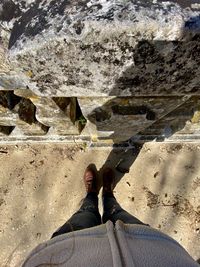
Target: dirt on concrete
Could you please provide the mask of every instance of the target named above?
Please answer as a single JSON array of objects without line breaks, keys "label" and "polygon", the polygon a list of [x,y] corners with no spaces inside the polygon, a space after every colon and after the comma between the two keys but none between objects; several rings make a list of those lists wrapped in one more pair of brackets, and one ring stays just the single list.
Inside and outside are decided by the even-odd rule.
[{"label": "dirt on concrete", "polygon": [[[153,227],[166,233],[178,241],[196,261],[200,258],[200,232],[200,146],[196,144],[181,144],[147,143],[142,146],[140,151],[135,153],[134,149],[126,151],[119,149],[112,151],[108,148],[87,148],[83,145],[51,144],[37,144],[10,145],[0,146],[0,245],[1,249],[0,258],[0,267],[19,267],[26,256],[35,246],[51,237],[52,233],[68,219],[78,208],[85,195],[84,185],[82,179],[84,171],[89,163],[95,163],[99,171],[104,165],[115,166],[122,161],[121,169],[130,170],[125,173],[116,172],[116,185],[114,191],[117,199],[126,210]],[[100,210],[102,214],[101,193],[100,193]]]}]

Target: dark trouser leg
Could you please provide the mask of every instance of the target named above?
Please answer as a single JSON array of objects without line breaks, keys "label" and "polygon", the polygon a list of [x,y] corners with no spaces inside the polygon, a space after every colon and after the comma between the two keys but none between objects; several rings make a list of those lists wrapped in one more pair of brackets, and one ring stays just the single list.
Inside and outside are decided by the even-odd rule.
[{"label": "dark trouser leg", "polygon": [[52,238],[59,235],[69,232],[80,230],[87,228],[89,228],[101,224],[101,217],[99,213],[98,206],[98,197],[96,193],[88,193],[85,199],[84,200],[82,205],[80,209],[62,226],[52,235]]},{"label": "dark trouser leg", "polygon": [[113,222],[115,224],[117,220],[121,220],[123,223],[130,224],[139,224],[146,225],[138,219],[127,212],[123,209],[121,207],[116,200],[113,194],[111,193],[105,193],[103,197],[104,214],[103,215],[103,223],[105,223],[109,220]]}]

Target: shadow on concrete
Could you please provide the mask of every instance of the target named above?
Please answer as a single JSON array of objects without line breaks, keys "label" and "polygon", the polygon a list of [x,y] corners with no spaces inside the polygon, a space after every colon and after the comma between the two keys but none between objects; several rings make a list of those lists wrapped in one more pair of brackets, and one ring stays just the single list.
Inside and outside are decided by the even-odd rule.
[{"label": "shadow on concrete", "polygon": [[136,159],[139,154],[141,149],[142,149],[143,144],[136,143],[131,145],[131,147],[127,147],[127,148],[122,147],[120,148],[121,145],[123,146],[123,144],[114,144],[116,145],[110,153],[105,162],[99,171],[100,173],[100,178],[102,178],[102,175],[103,171],[106,167],[110,167],[114,169],[116,177],[114,184],[114,186],[116,186],[118,182],[122,179],[125,174],[128,173],[130,168]]}]

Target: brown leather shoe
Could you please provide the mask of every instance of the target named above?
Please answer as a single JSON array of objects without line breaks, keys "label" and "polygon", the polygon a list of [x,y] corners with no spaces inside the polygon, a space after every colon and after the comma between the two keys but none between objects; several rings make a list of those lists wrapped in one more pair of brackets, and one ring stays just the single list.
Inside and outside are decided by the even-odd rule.
[{"label": "brown leather shoe", "polygon": [[114,183],[115,177],[115,173],[113,169],[108,167],[103,171],[103,194],[108,193],[114,194],[113,193]]},{"label": "brown leather shoe", "polygon": [[90,164],[86,169],[84,175],[84,181],[87,194],[88,193],[93,192],[98,193],[97,178],[97,172],[96,168],[94,164]]}]

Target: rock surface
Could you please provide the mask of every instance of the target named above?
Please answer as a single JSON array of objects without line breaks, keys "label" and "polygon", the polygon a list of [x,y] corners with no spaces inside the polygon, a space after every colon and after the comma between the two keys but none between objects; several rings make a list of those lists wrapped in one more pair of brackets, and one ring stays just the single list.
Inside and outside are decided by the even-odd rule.
[{"label": "rock surface", "polygon": [[[188,101],[187,98],[182,97],[178,98],[166,97],[125,97],[122,98],[118,97],[112,97],[108,98],[79,98],[78,100],[84,116],[88,121],[88,122],[94,124],[89,126],[90,135],[114,140],[114,142],[120,142],[128,139],[142,132],[144,136],[149,133],[149,129],[154,130],[154,134],[165,134],[165,128],[168,127],[171,129],[171,134],[178,130],[176,125],[179,125],[179,130],[185,127],[186,121],[192,117],[192,112],[187,116],[182,116],[182,120],[178,114],[177,108],[178,110],[181,105],[186,106]],[[195,110],[195,103],[199,103],[199,98],[188,105],[188,110],[190,106]],[[174,115],[169,118],[169,114],[174,111]],[[157,126],[153,125],[157,122]],[[173,126],[171,126],[173,121]]]},{"label": "rock surface", "polygon": [[129,0],[125,1],[83,0],[40,1],[36,0],[22,15],[19,20],[15,22],[9,43],[10,53],[10,59],[17,70],[25,74],[29,73],[30,82],[29,86],[37,95],[66,96],[99,96],[156,95],[199,94],[200,60],[200,10],[194,1],[141,1]]},{"label": "rock surface", "polygon": [[83,97],[77,98],[53,97],[53,98],[35,95],[31,90],[16,90],[14,91],[0,91],[0,142],[12,140],[13,141],[33,140],[42,141],[55,141],[70,140],[74,143],[74,138],[82,142],[94,142],[104,146],[105,142],[110,144],[122,142],[129,139],[137,141],[145,141],[156,140],[163,141],[167,139],[187,141],[188,140],[200,141],[200,96],[179,96],[174,97],[164,96],[154,97],[150,96],[142,97]]},{"label": "rock surface", "polygon": [[[48,1],[31,0],[27,1],[3,0],[0,6],[0,17],[3,22],[0,26],[1,39],[0,44],[0,91],[3,90],[3,96],[8,90],[13,95],[22,97],[23,106],[22,113],[34,106],[36,122],[45,126],[45,131],[39,128],[42,140],[48,140],[55,135],[60,139],[77,136],[81,139],[94,140],[110,140],[114,142],[120,142],[126,140],[135,135],[145,140],[170,137],[176,133],[187,138],[192,135],[199,140],[200,134],[199,125],[200,63],[200,5],[193,0],[154,1],[118,0],[75,0]],[[38,131],[20,131],[23,135],[19,136],[18,125],[22,128],[30,125],[21,126],[21,121],[15,118],[20,116],[18,110],[5,110],[0,103],[1,115],[0,133],[4,140],[11,137],[15,139],[34,138]],[[66,103],[76,96],[80,107],[72,104],[64,111],[59,105],[59,101]],[[190,99],[191,95],[198,95]],[[0,102],[4,100],[0,96]],[[49,128],[48,135],[46,129]]]}]

